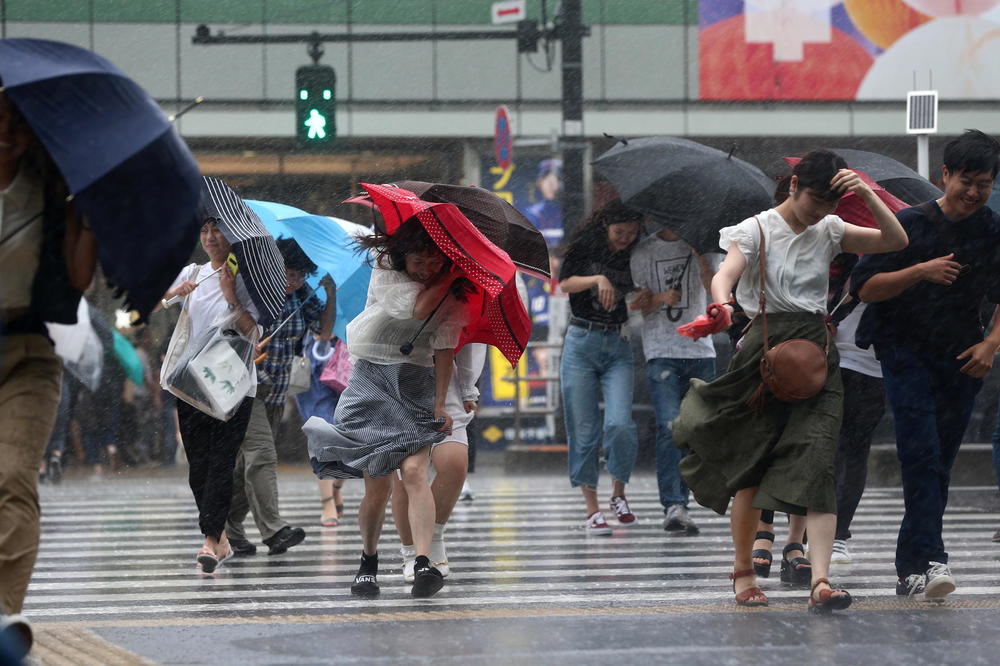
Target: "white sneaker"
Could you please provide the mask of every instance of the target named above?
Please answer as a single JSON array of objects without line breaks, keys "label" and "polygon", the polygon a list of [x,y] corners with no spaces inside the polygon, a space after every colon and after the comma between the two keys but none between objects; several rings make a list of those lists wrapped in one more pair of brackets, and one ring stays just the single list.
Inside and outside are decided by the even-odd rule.
[{"label": "white sneaker", "polygon": [[413,583],[415,578],[414,569],[416,553],[415,552],[415,546],[411,545],[409,546],[401,545],[400,552],[403,558],[403,573],[404,581],[408,583]]},{"label": "white sneaker", "polygon": [[943,600],[949,594],[955,591],[956,587],[955,581],[947,564],[935,562],[929,562],[930,566],[925,575],[926,579],[924,594],[924,598],[928,600],[935,601]]},{"label": "white sneaker", "polygon": [[474,501],[474,495],[469,484],[465,481],[460,492],[459,501]]},{"label": "white sneaker", "polygon": [[430,547],[429,559],[432,567],[436,568],[441,573],[442,577],[446,577],[450,574],[450,569],[443,539],[444,530],[445,526],[436,524]]},{"label": "white sneaker", "polygon": [[612,529],[607,523],[605,518],[602,512],[597,511],[587,519],[585,526],[586,534],[594,536],[606,536],[612,534]]},{"label": "white sneaker", "polygon": [[835,540],[833,543],[833,547],[831,559],[831,564],[850,564],[852,561],[846,540]]}]

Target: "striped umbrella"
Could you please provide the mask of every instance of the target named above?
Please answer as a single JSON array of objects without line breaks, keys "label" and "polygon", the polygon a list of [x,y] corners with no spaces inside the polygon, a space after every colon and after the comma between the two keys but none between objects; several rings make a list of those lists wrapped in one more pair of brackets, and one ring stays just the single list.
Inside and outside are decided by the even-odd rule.
[{"label": "striped umbrella", "polygon": [[200,219],[216,218],[218,227],[232,246],[231,250],[238,262],[237,280],[242,280],[260,314],[259,324],[266,326],[274,321],[282,312],[286,299],[284,265],[282,257],[273,238],[256,215],[233,190],[220,180],[204,176],[204,188],[199,210]]}]

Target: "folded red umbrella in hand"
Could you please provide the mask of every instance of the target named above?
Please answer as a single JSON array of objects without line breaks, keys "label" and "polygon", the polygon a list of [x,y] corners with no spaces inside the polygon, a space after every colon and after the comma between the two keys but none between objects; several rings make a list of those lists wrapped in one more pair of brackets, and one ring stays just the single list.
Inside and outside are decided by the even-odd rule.
[{"label": "folded red umbrella in hand", "polygon": [[706,313],[698,316],[692,321],[677,328],[677,332],[682,336],[697,339],[720,332],[724,331],[730,327],[732,322],[729,310],[719,303],[712,303],[707,308]]}]

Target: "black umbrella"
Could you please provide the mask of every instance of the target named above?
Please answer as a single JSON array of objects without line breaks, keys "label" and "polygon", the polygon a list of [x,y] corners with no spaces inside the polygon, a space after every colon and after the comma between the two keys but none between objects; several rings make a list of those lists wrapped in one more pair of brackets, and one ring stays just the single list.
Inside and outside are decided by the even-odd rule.
[{"label": "black umbrella", "polygon": [[729,154],[686,139],[671,137],[651,137],[620,142],[592,162],[597,171],[615,186],[622,201],[629,207],[645,213],[681,237],[700,253],[719,251],[719,230],[771,207],[775,185],[760,169]]},{"label": "black umbrella", "polygon": [[282,257],[273,238],[256,215],[233,190],[216,178],[204,177],[204,186],[199,212],[201,221],[208,217],[216,218],[219,228],[232,246],[231,250],[238,262],[237,280],[242,280],[260,314],[259,324],[266,326],[275,320],[283,310],[286,301],[284,265]]},{"label": "black umbrella", "polygon": [[830,149],[844,158],[850,168],[864,171],[876,182],[892,194],[907,203],[913,205],[941,197],[943,192],[918,173],[894,159],[877,153],[859,150],[857,149]]}]

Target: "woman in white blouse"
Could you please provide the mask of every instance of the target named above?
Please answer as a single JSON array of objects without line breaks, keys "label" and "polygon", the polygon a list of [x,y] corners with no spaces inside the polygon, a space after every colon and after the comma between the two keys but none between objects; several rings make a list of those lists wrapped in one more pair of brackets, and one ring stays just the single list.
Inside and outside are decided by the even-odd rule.
[{"label": "woman in white blouse", "polygon": [[[681,462],[683,477],[700,503],[723,514],[732,497],[731,526],[735,554],[733,582],[737,605],[766,606],[768,597],[758,588],[750,555],[760,510],[767,509],[806,515],[812,561],[812,583],[808,608],[823,611],[846,608],[852,601],[848,592],[832,589],[827,578],[836,523],[836,505],[833,467],[843,399],[836,347],[829,347],[827,383],[818,395],[798,403],[782,403],[771,395],[756,409],[747,403],[760,386],[759,362],[765,347],[758,318],[760,234],[765,234],[767,315],[770,346],[795,337],[809,339],[824,347],[826,336],[825,314],[830,260],[839,252],[872,253],[895,251],[907,246],[907,236],[896,218],[840,156],[820,149],[807,154],[793,169],[789,197],[776,207],[721,231],[720,245],[728,254],[712,282],[713,304],[708,307],[708,315],[728,322],[733,308],[728,302],[735,286],[738,304],[754,319],[726,374],[708,384],[694,379],[673,426],[674,441],[689,453]],[[842,195],[850,191],[861,198],[873,214],[879,229],[857,227],[832,214]]]},{"label": "woman in white blouse", "polygon": [[358,512],[363,544],[361,563],[351,590],[353,595],[369,599],[378,596],[378,543],[391,489],[391,474],[398,474],[408,496],[408,515],[415,551],[413,597],[430,597],[443,587],[443,573],[431,565],[429,556],[435,521],[435,501],[427,478],[431,446],[445,439],[453,424],[445,405],[453,370],[454,355],[464,323],[464,298],[473,284],[451,269],[452,265],[417,220],[411,219],[392,235],[377,234],[359,239],[358,244],[373,251],[375,261],[365,310],[347,326],[347,341],[354,367],[347,386],[339,398],[332,425],[314,416],[304,426],[313,468],[319,478],[364,478],[366,492]]}]

